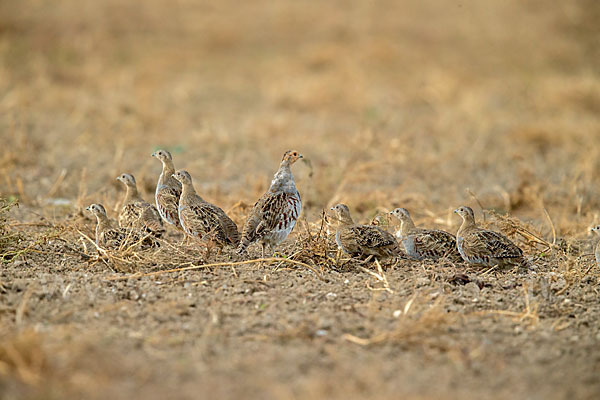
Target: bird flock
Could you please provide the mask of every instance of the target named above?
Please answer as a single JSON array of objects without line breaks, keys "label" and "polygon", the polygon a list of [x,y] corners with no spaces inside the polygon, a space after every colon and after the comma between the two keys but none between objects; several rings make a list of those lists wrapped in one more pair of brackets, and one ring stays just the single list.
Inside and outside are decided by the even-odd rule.
[{"label": "bird flock", "polygon": [[[292,150],[285,152],[268,190],[256,201],[241,230],[222,208],[205,200],[196,192],[190,173],[184,170],[176,170],[170,153],[165,150],[158,150],[151,155],[162,163],[162,170],[157,182],[155,194],[155,204],[147,203],[138,192],[135,179],[131,174],[123,174],[116,178],[126,186],[126,192],[118,218],[118,227],[113,226],[102,204],[92,204],[86,209],[96,216],[96,245],[107,248],[120,248],[126,243],[138,243],[144,248],[160,246],[160,240],[167,224],[184,233],[184,242],[200,241],[206,245],[207,258],[214,247],[220,253],[225,246],[233,247],[239,258],[249,258],[248,247],[257,241],[260,245],[264,259],[266,247],[271,252],[286,239],[295,226],[301,211],[301,198],[296,186],[291,168],[294,163],[304,157],[298,152]],[[375,225],[364,225],[355,223],[346,204],[339,204],[331,208],[335,215],[331,220],[335,228],[335,240],[339,251],[365,261],[390,258],[419,260],[432,259],[445,259],[451,262],[464,262],[474,265],[503,268],[508,267],[528,268],[529,264],[520,248],[501,233],[479,227],[475,221],[473,210],[465,205],[453,211],[463,219],[456,235],[441,230],[427,229],[416,227],[408,211],[401,207],[388,213],[399,220],[401,228],[394,234]],[[596,258],[600,263],[600,248],[596,247]],[[600,235],[600,225],[592,229]]]},{"label": "bird flock", "polygon": [[165,231],[165,224],[170,225],[184,233],[185,241],[200,240],[206,244],[208,257],[212,249],[217,246],[219,254],[225,246],[234,247],[239,257],[248,257],[247,248],[256,241],[261,244],[263,259],[265,254],[265,246],[273,249],[286,239],[294,227],[301,211],[301,198],[294,181],[291,166],[303,156],[296,151],[288,151],[284,154],[278,170],[275,174],[268,190],[258,200],[250,212],[240,233],[236,224],[220,207],[206,201],[196,192],[191,175],[186,170],[175,170],[172,156],[167,150],[158,150],[151,155],[162,163],[162,170],[157,182],[155,194],[155,206],[147,202],[138,194],[135,178],[130,174],[123,174],[116,178],[126,186],[125,196],[118,218],[119,227],[113,227],[102,204],[92,204],[86,209],[96,216],[96,245],[108,248],[121,248],[127,243],[141,243],[143,247],[154,247],[160,245],[158,240]]}]

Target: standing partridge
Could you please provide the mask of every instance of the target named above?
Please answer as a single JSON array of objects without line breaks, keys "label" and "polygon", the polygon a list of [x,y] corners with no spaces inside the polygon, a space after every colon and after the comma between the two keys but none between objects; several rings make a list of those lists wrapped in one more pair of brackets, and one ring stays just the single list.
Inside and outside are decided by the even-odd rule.
[{"label": "standing partridge", "polygon": [[220,246],[229,245],[237,247],[239,243],[239,233],[236,225],[226,214],[222,209],[217,206],[207,202],[203,198],[197,194],[193,185],[191,176],[187,171],[179,170],[172,176],[182,184],[183,189],[179,200],[178,213],[181,226],[187,235],[215,242]]},{"label": "standing partridge", "polygon": [[456,237],[450,233],[440,230],[431,230],[416,227],[408,211],[403,208],[397,208],[389,213],[399,219],[401,223],[400,230],[396,233],[403,245],[408,256],[417,260],[447,258],[453,261],[462,261],[462,257],[457,248],[456,243]]},{"label": "standing partridge", "polygon": [[458,250],[465,261],[471,264],[493,267],[492,266],[506,267],[523,266],[527,264],[523,256],[522,250],[513,243],[506,237],[500,233],[488,230],[478,227],[475,221],[473,210],[470,207],[462,206],[453,211],[463,218],[462,226],[458,229],[456,242]]},{"label": "standing partridge", "polygon": [[402,253],[394,236],[390,233],[374,225],[359,225],[354,222],[346,205],[339,204],[331,208],[336,214],[338,225],[336,232],[336,242],[339,248],[350,255],[368,259],[374,257],[380,259],[401,256]]},{"label": "standing partridge", "polygon": [[182,185],[172,176],[175,172],[171,154],[165,150],[158,150],[151,155],[162,162],[162,171],[158,180],[155,195],[156,206],[161,217],[168,223],[181,230],[178,214],[178,205],[182,189]]},{"label": "standing partridge", "polygon": [[126,186],[126,193],[118,219],[120,227],[138,229],[150,233],[156,237],[160,237],[164,231],[163,223],[156,207],[148,203],[139,195],[136,184],[135,178],[130,174],[123,174],[116,178]]},{"label": "standing partridge", "polygon": [[[600,266],[600,240],[596,243],[595,247],[594,252],[597,264]],[[591,229],[595,234],[600,235],[600,225],[597,225]]]},{"label": "standing partridge", "polygon": [[242,232],[242,236],[238,250],[238,254],[245,254],[249,245],[256,241],[260,241],[263,259],[265,254],[265,244],[273,247],[278,245],[285,240],[294,227],[301,211],[301,200],[291,170],[291,164],[304,157],[296,151],[290,151],[285,152],[279,168],[275,175],[267,192],[256,202],[247,219]]}]

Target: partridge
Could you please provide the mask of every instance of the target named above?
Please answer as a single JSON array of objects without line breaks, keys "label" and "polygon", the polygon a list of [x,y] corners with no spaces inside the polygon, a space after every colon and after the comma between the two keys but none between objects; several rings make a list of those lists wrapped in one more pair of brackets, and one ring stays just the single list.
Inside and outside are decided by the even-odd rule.
[{"label": "partridge", "polygon": [[462,258],[456,246],[456,237],[450,233],[440,230],[434,230],[419,228],[416,227],[408,211],[403,208],[397,208],[389,213],[401,221],[400,229],[396,234],[399,238],[408,256],[417,260],[447,258],[453,261],[462,261]]},{"label": "partridge", "polygon": [[351,255],[366,258],[373,256],[380,259],[392,257],[402,256],[402,252],[394,236],[390,233],[374,225],[359,225],[354,222],[346,205],[339,204],[331,208],[336,214],[338,225],[336,232],[336,243],[341,250]]},{"label": "partridge", "polygon": [[193,185],[191,176],[187,171],[181,170],[175,173],[173,177],[182,184],[182,192],[179,200],[178,209],[178,214],[180,223],[185,233],[191,237],[195,237],[217,242],[220,246],[229,245],[237,247],[239,243],[239,233],[236,225],[226,214],[221,208],[205,201],[202,197],[198,195]]},{"label": "partridge", "polygon": [[513,243],[506,237],[500,233],[478,227],[475,221],[473,209],[465,206],[461,206],[454,211],[464,220],[458,231],[456,242],[458,250],[465,261],[471,264],[486,266],[512,267],[517,266],[526,266],[526,262],[523,256],[522,250]]},{"label": "partridge", "polygon": [[116,178],[126,186],[126,193],[118,219],[120,227],[138,229],[151,234],[156,237],[160,237],[164,232],[163,222],[155,206],[148,203],[139,195],[136,184],[135,178],[130,174],[123,174]]},{"label": "partridge", "polygon": [[111,222],[107,216],[105,208],[102,204],[92,204],[85,209],[96,215],[97,223],[95,232],[96,240],[96,244],[99,246],[113,249],[121,247],[128,238],[133,242],[134,242],[139,240],[139,236],[134,233],[124,228],[113,228]]},{"label": "partridge", "polygon": [[[600,266],[600,242],[599,240],[595,246],[594,252],[597,264]],[[597,225],[591,229],[595,234],[600,235],[600,225]]]},{"label": "partridge", "polygon": [[267,192],[256,202],[247,219],[243,228],[241,240],[238,249],[238,254],[245,254],[249,245],[260,240],[263,259],[265,252],[265,244],[273,247],[278,245],[285,240],[294,227],[301,211],[301,199],[291,171],[291,166],[299,159],[304,157],[296,151],[289,151],[284,153],[283,158]]},{"label": "partridge", "polygon": [[181,229],[178,213],[179,200],[183,186],[173,176],[175,169],[171,154],[165,150],[158,150],[151,155],[162,162],[162,171],[158,180],[155,195],[156,206],[161,217],[169,224]]}]

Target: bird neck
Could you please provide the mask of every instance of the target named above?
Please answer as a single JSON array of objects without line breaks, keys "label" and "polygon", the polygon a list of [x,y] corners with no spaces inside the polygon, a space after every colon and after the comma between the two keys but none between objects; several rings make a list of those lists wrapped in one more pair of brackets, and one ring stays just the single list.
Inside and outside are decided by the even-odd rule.
[{"label": "bird neck", "polygon": [[407,219],[409,220],[401,220],[400,229],[400,234],[403,236],[410,234],[416,227],[412,219]]},{"label": "bird neck", "polygon": [[469,216],[463,217],[463,221],[458,231],[458,234],[471,230],[476,227],[475,221],[473,217]]},{"label": "bird neck", "polygon": [[275,174],[271,183],[270,190],[271,192],[282,191],[293,191],[295,188],[295,184],[293,176],[291,171],[290,164],[288,160],[281,161],[281,163],[279,168]]},{"label": "bird neck", "polygon": [[107,216],[105,215],[99,214],[101,215],[96,215],[97,221],[97,225],[96,230],[97,232],[101,232],[103,231],[111,228],[111,223]]},{"label": "bird neck", "polygon": [[172,176],[175,172],[175,168],[173,163],[172,160],[166,160],[162,161],[162,163],[163,167],[162,172],[162,178],[163,180],[167,180],[172,177]]},{"label": "bird neck", "polygon": [[181,197],[184,198],[193,197],[197,197],[199,200],[204,201],[201,196],[198,195],[192,183],[191,182],[187,182],[182,184],[182,188]]},{"label": "bird neck", "polygon": [[338,217],[338,222],[340,227],[344,227],[351,226],[355,224],[351,216],[347,215],[341,215],[339,216]]},{"label": "bird neck", "polygon": [[126,193],[124,201],[124,205],[128,204],[133,201],[140,201],[142,200],[138,192],[137,187],[128,185],[126,188]]}]

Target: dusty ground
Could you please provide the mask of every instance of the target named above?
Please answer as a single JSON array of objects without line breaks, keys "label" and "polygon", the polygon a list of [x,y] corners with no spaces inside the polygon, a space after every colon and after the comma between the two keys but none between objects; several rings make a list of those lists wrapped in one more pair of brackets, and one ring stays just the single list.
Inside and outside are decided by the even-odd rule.
[{"label": "dusty ground", "polygon": [[[596,1],[553,2],[533,0],[439,2],[427,1],[238,2],[150,1],[6,1],[0,3],[0,196],[18,202],[0,222],[0,398],[243,398],[600,398],[600,270],[593,261],[590,226],[600,222],[600,64],[600,8]],[[309,160],[293,167],[304,204],[302,221],[281,250],[288,261],[205,268],[199,249],[177,247],[180,237],[173,231],[158,252],[112,254],[109,262],[100,261],[84,235],[92,235],[93,220],[81,210],[91,202],[103,202],[114,218],[123,192],[115,178],[121,172],[133,172],[148,200],[161,167],[149,154],[159,146],[172,150],[177,166],[188,168],[203,196],[225,208],[240,225],[250,204],[265,190],[284,150],[295,148]],[[334,262],[335,248],[321,225],[321,210],[341,201],[348,204],[358,220],[366,222],[398,205],[411,210],[418,224],[456,231],[459,221],[450,211],[460,204],[472,205],[485,224],[512,236],[536,266],[528,273],[485,271],[456,264],[406,262],[362,269],[353,261]],[[230,261],[227,253],[209,262]],[[175,272],[163,271],[190,266],[199,268]]]}]

